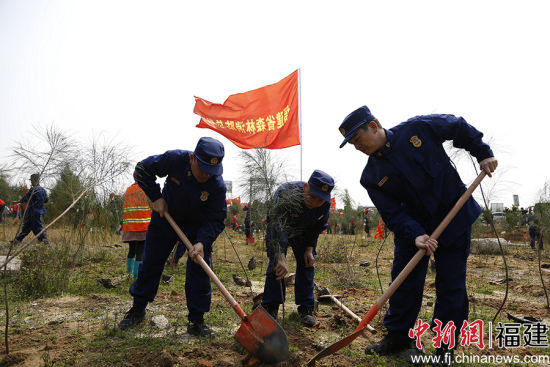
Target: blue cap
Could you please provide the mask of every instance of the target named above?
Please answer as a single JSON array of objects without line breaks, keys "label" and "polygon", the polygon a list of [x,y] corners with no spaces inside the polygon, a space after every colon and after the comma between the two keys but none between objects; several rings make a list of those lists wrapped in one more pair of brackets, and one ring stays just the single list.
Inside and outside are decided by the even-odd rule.
[{"label": "blue cap", "polygon": [[326,173],[320,170],[315,170],[310,177],[308,181],[309,188],[313,195],[326,201],[329,202],[331,197],[330,194],[334,186],[334,181],[332,177]]},{"label": "blue cap", "polygon": [[193,155],[196,157],[200,169],[207,174],[220,175],[223,173],[222,161],[224,156],[224,147],[222,143],[214,138],[207,137],[203,137],[199,139]]},{"label": "blue cap", "polygon": [[364,124],[368,123],[375,119],[367,106],[362,106],[351,113],[346,117],[340,126],[339,130],[345,138],[339,147],[341,148],[356,134],[358,129]]}]

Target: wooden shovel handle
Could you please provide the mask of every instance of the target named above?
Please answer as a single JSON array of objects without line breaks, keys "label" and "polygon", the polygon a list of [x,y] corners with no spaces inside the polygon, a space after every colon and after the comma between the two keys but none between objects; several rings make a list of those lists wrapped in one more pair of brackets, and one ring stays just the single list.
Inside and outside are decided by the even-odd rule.
[{"label": "wooden shovel handle", "polygon": [[[374,317],[386,302],[425,255],[426,250],[418,250],[417,252],[384,293],[376,301],[371,307],[352,334],[332,344],[320,352],[307,362],[308,367],[315,366],[316,361],[334,353],[353,342],[363,331],[363,330]],[[429,239],[437,239],[469,198],[485,176],[486,174],[483,170],[466,191],[458,200],[453,207],[434,231]]]},{"label": "wooden shovel handle", "polygon": [[[460,210],[486,175],[485,171],[481,171],[481,172],[474,181],[462,195],[434,231],[429,238],[437,240],[442,233]],[[414,256],[382,295],[376,301],[379,309],[381,308],[406,278],[422,258],[425,256],[426,250],[418,250]]]},{"label": "wooden shovel handle", "polygon": [[[340,308],[345,312],[351,317],[357,321],[361,323],[362,319],[347,307],[334,296],[330,294],[329,295],[330,299]],[[369,324],[367,324],[366,327],[371,333],[375,334],[377,333],[375,329]]]},{"label": "wooden shovel handle", "polygon": [[[228,291],[202,257],[199,256],[199,264],[218,288],[229,303],[230,305],[241,318],[242,319],[246,318],[246,315],[240,306],[233,297]],[[193,248],[193,246],[189,240],[168,212],[165,212],[164,217],[168,222],[181,240],[185,245],[190,252]]]}]

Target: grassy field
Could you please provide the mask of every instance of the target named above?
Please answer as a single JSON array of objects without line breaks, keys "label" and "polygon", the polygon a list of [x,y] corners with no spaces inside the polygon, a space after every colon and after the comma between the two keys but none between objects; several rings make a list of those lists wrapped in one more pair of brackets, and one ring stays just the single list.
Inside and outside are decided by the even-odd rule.
[{"label": "grassy field", "polygon": [[[192,337],[186,333],[187,317],[184,288],[185,282],[185,261],[174,267],[165,267],[165,274],[173,275],[173,281],[160,285],[156,300],[148,306],[146,321],[137,328],[122,332],[116,326],[132,303],[128,290],[131,280],[125,277],[126,244],[121,244],[118,236],[100,231],[85,232],[68,229],[56,229],[48,233],[53,245],[45,246],[38,244],[21,254],[24,266],[20,272],[7,278],[7,290],[9,305],[9,355],[3,357],[0,366],[241,366],[248,356],[232,338],[241,322],[214,286],[211,312],[206,315],[206,321],[217,333],[217,338],[204,340]],[[315,283],[330,288],[331,293],[341,295],[341,301],[362,318],[375,300],[388,285],[393,254],[391,235],[376,258],[381,241],[362,237],[362,233],[356,236],[321,235],[317,251]],[[263,283],[267,260],[261,238],[254,246],[246,245],[244,234],[228,231],[229,237],[222,233],[214,245],[213,270],[247,313],[251,312],[254,297],[263,291]],[[287,291],[284,320],[280,311],[278,320],[288,335],[291,357],[280,366],[304,366],[309,359],[325,347],[353,332],[357,322],[332,303],[320,303],[316,315],[318,322],[313,328],[305,328],[299,323],[292,286]],[[548,326],[550,319],[546,296],[541,284],[536,253],[522,242],[508,247],[507,260],[510,280],[507,301],[495,322],[510,323],[507,314],[529,316],[542,319]],[[470,300],[470,320],[491,321],[501,304],[505,293],[505,284],[488,284],[505,278],[502,256],[498,255],[471,255],[468,264],[468,289]],[[316,366],[392,366],[405,364],[400,359],[363,355],[364,347],[381,339],[383,333],[383,311],[376,316],[371,324],[378,332],[358,338],[352,345],[321,361]],[[457,353],[469,356],[549,356],[549,349],[532,347],[479,349],[475,346],[458,347]],[[435,300],[435,273],[428,271],[422,308],[418,318],[430,322]],[[6,255],[15,227],[5,223],[0,225],[0,252]],[[151,317],[164,314],[171,325],[163,331],[150,324]],[[432,341],[433,334],[426,332],[421,339],[428,354],[433,352]],[[97,282],[100,277],[121,281],[119,286],[108,289]],[[238,286],[233,280],[233,274],[252,280],[252,287]],[[254,270],[247,270],[247,263],[253,255],[259,263]],[[287,259],[291,273],[296,268],[293,257],[290,253]],[[550,263],[548,252],[542,252],[542,263]],[[1,323],[5,325],[5,305],[2,301]],[[550,285],[550,273],[544,271],[543,280]],[[479,363],[464,363],[459,365],[495,365]],[[2,337],[2,348],[5,352],[5,341]],[[239,258],[247,272],[240,265]]]}]

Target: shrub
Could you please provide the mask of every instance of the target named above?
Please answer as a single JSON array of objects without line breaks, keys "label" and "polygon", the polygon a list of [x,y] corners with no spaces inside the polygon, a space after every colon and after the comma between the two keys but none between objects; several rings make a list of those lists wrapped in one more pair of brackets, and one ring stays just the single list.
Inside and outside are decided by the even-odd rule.
[{"label": "shrub", "polygon": [[61,243],[48,245],[39,244],[21,254],[22,264],[19,272],[15,278],[13,283],[17,285],[14,289],[17,296],[22,299],[34,299],[58,295],[67,288],[71,269],[74,263],[73,254],[68,244]]}]

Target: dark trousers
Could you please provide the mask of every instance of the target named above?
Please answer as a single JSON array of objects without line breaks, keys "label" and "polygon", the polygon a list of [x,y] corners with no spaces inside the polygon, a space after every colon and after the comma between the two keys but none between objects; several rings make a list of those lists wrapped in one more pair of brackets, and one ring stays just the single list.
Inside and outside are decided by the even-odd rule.
[{"label": "dark trousers", "polygon": [[136,261],[142,261],[142,259],[144,248],[145,241],[130,241],[129,244],[129,248],[127,256],[127,258],[135,258]]},{"label": "dark trousers", "polygon": [[[39,233],[43,230],[42,220],[40,215],[26,215],[22,229],[20,233],[16,236],[15,241],[21,241],[32,231],[35,235]],[[39,242],[46,238],[45,232],[38,237]]]},{"label": "dark trousers", "polygon": [[[138,278],[133,283],[130,288],[130,293],[134,298],[134,306],[138,308],[145,308],[148,302],[152,302],[157,293],[162,273],[167,259],[178,239],[176,234],[165,219],[159,217],[157,213],[153,212],[147,232],[143,257],[143,261],[139,266]],[[211,286],[210,279],[201,267],[188,257],[186,267],[186,275],[185,290],[187,306],[189,312],[188,319],[194,322],[203,321],[203,314],[210,310],[211,300]],[[211,261],[211,254],[205,251],[204,258],[205,262],[210,265]],[[190,237],[192,244],[195,238]]]},{"label": "dark trousers", "polygon": [[[291,246],[296,260],[296,273],[294,289],[295,295],[295,304],[310,307],[314,307],[314,298],[313,293],[315,269],[314,266],[306,268],[304,258],[305,246],[296,244]],[[276,263],[276,258],[275,253],[270,243],[266,243],[267,253],[269,260],[269,264],[266,273],[266,279],[265,283],[262,304],[280,304],[284,302],[281,296],[281,284],[282,286],[283,297],[286,297],[286,289],[283,280],[277,282],[274,270]],[[286,254],[286,250],[283,252]]]},{"label": "dark trousers", "polygon": [[[450,243],[439,243],[438,248],[434,254],[436,267],[436,299],[432,323],[434,327],[433,319],[439,319],[445,326],[449,321],[453,321],[458,335],[464,320],[467,320],[469,312],[469,304],[466,289],[466,264],[470,248],[470,241],[471,229]],[[425,256],[417,265],[389,300],[390,305],[384,319],[384,325],[388,331],[404,340],[408,339],[407,333],[414,325],[421,307],[423,292],[429,257]],[[391,273],[393,281],[418,250],[412,241],[396,241],[393,266]]]},{"label": "dark trousers", "polygon": [[539,249],[543,249],[543,241],[541,236],[541,232],[538,228],[533,226],[529,226],[530,244],[531,248],[535,250],[535,246],[537,239],[539,243]]}]

